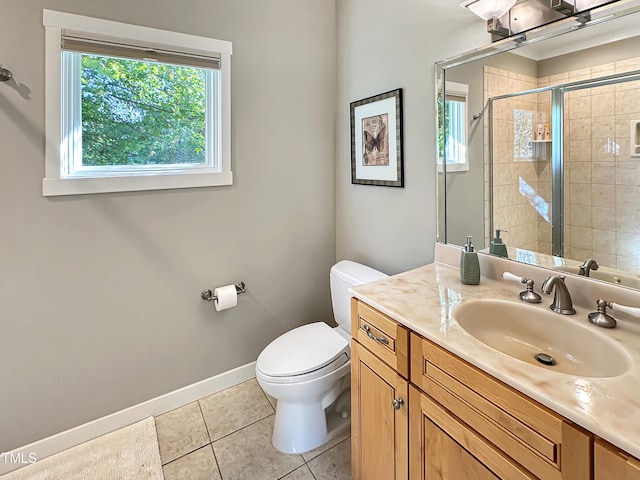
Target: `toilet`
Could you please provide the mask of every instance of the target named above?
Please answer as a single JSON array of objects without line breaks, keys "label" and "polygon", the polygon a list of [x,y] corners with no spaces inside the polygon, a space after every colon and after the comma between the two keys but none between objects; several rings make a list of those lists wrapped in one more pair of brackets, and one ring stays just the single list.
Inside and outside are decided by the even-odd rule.
[{"label": "toilet", "polygon": [[350,381],[351,297],[348,288],[387,277],[384,273],[351,261],[344,260],[331,267],[330,283],[333,312],[338,326],[333,328],[322,321],[302,326],[285,333],[271,342],[259,355],[256,366],[256,378],[263,390],[277,400],[275,420],[272,441],[275,448],[284,453],[304,453],[324,444],[336,435],[348,428],[350,423]]}]

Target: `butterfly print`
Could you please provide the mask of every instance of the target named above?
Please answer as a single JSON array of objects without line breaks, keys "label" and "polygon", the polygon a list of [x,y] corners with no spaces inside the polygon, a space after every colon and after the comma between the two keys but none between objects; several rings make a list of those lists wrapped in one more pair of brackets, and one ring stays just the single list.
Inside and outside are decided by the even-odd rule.
[{"label": "butterfly print", "polygon": [[377,136],[374,137],[371,133],[365,130],[364,132],[365,142],[365,147],[367,152],[372,152],[376,147],[379,152],[384,150],[385,146],[384,139],[385,139],[386,127],[383,126]]}]

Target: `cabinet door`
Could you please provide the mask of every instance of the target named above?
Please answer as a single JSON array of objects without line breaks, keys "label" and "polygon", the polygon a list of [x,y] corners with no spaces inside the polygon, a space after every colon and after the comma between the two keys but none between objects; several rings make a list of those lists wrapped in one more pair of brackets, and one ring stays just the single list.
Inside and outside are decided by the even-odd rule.
[{"label": "cabinet door", "polygon": [[425,478],[431,480],[467,479],[480,480],[500,480],[496,476],[429,419],[424,418],[424,441],[425,451],[430,453],[425,458]]},{"label": "cabinet door", "polygon": [[538,478],[511,459],[480,435],[461,422],[442,406],[410,385],[410,419],[411,425],[410,436],[410,480],[533,480]]},{"label": "cabinet door", "polygon": [[430,341],[411,333],[411,382],[420,387],[425,394],[439,405],[444,406],[448,416],[457,418],[464,427],[485,439],[528,472],[544,480],[592,480],[591,456],[592,452],[592,435],[572,424],[559,415]]},{"label": "cabinet door", "polygon": [[356,342],[352,342],[351,350],[352,354],[352,479],[357,480],[408,480],[408,383],[396,372],[365,348]]},{"label": "cabinet door", "polygon": [[594,452],[594,466],[595,480],[640,480],[640,461],[630,456],[604,441],[597,439],[595,443]]}]

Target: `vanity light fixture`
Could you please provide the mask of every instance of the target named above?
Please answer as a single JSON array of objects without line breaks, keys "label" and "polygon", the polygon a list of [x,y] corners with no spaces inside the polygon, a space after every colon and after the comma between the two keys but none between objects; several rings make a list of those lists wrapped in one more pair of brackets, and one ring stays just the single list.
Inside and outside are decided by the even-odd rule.
[{"label": "vanity light fixture", "polygon": [[484,20],[490,20],[494,18],[500,18],[512,8],[516,4],[516,0],[466,0],[460,4],[460,6],[468,9],[473,13]]},{"label": "vanity light fixture", "polygon": [[510,36],[511,31],[508,26],[510,22],[506,22],[506,26],[498,20],[507,13],[515,5],[517,0],[466,0],[459,5],[468,9],[473,13],[487,22],[487,32],[503,37]]},{"label": "vanity light fixture", "polygon": [[563,14],[563,15],[570,16],[576,13],[576,0],[566,1],[568,0],[551,0],[551,8],[556,11]]},{"label": "vanity light fixture", "polygon": [[609,4],[624,3],[624,0],[581,0],[578,4],[578,0],[466,0],[459,4],[487,22],[487,31],[492,34],[492,40],[495,41],[520,34],[544,25],[550,24],[568,17],[575,17],[578,29],[591,22],[591,11],[595,8]]}]

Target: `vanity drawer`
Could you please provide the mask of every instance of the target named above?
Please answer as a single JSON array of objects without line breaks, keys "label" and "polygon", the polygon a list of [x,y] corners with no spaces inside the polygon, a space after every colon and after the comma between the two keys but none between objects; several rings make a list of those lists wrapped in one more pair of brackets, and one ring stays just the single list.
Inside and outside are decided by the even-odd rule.
[{"label": "vanity drawer", "polygon": [[405,327],[389,317],[353,297],[351,307],[352,321],[352,337],[381,359],[406,379],[409,374],[409,330]]},{"label": "vanity drawer", "polygon": [[440,347],[416,334],[411,334],[412,363],[411,370],[411,381],[450,412],[454,416],[473,430],[483,436],[525,468],[538,477],[547,480],[564,479],[563,471],[572,472],[571,480],[589,479],[590,435],[569,423],[559,415]]}]

